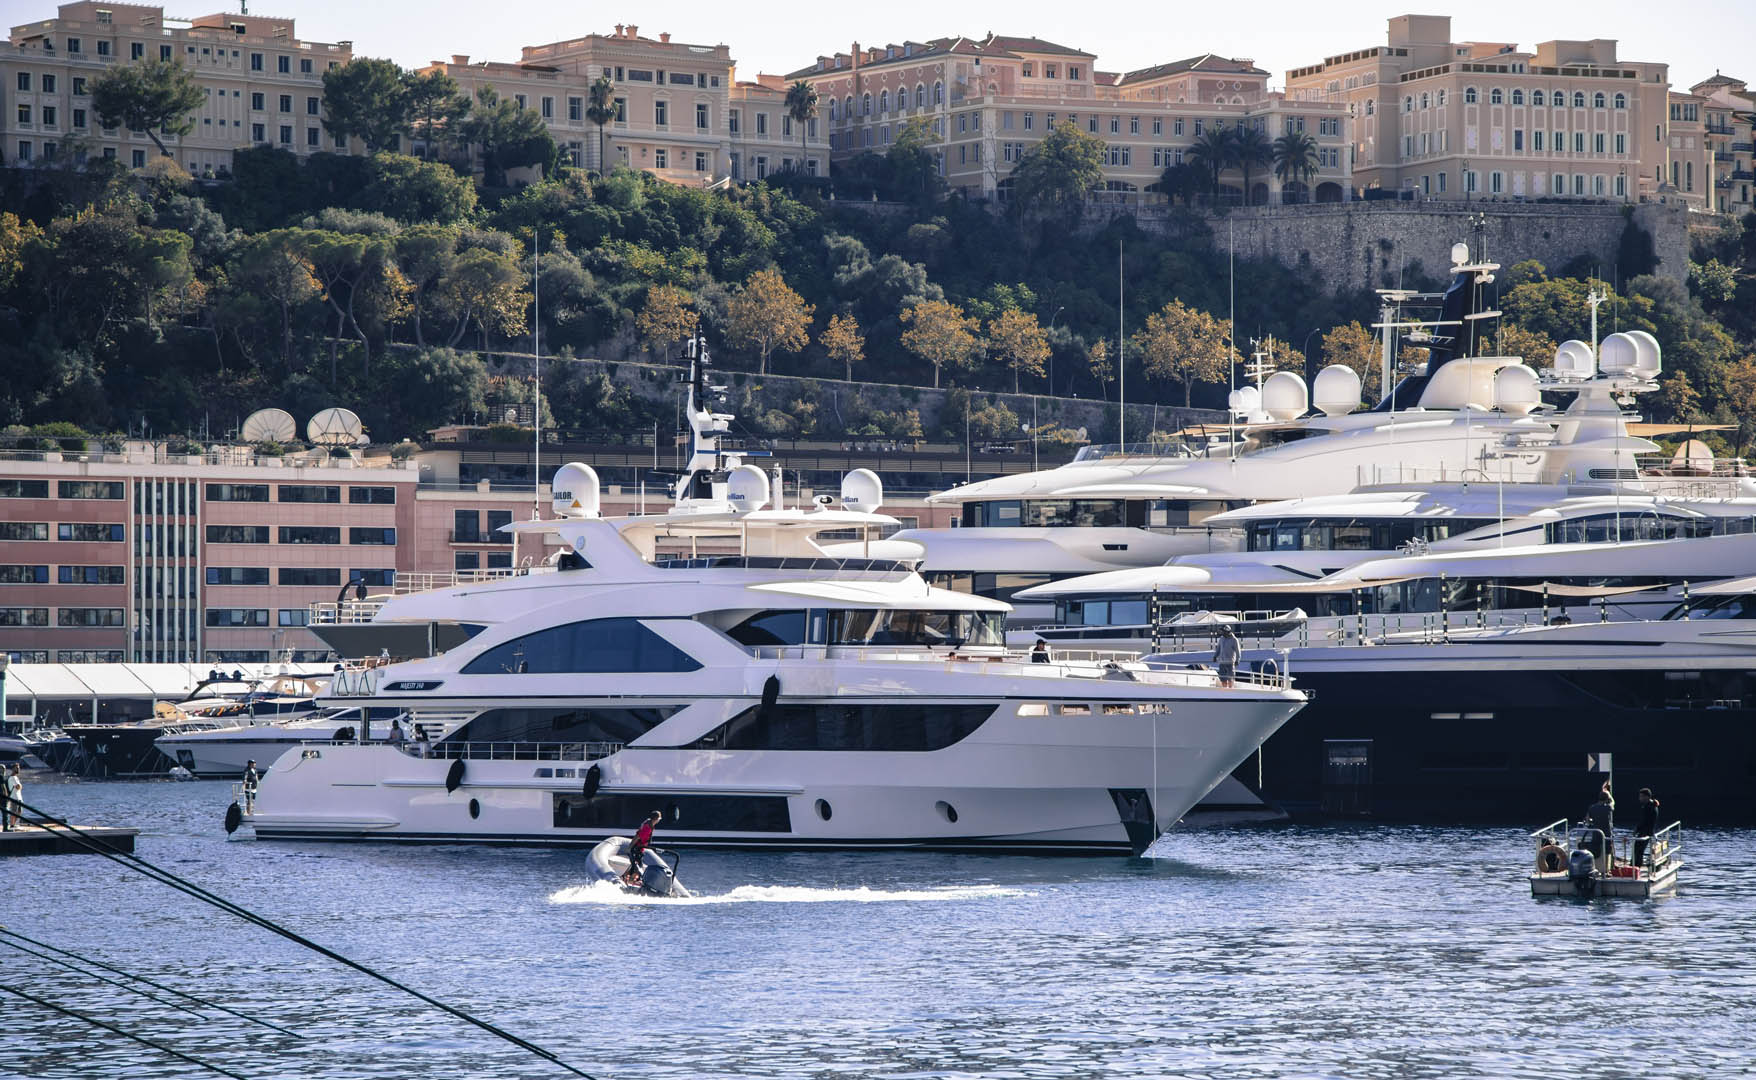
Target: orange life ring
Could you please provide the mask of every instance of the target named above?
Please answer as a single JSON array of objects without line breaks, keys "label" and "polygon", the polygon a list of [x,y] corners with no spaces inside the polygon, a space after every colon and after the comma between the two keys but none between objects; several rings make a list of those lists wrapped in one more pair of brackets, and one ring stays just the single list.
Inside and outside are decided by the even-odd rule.
[{"label": "orange life ring", "polygon": [[1540,848],[1536,856],[1536,868],[1539,873],[1559,872],[1565,870],[1568,858],[1567,853],[1560,847],[1553,843],[1549,843]]}]

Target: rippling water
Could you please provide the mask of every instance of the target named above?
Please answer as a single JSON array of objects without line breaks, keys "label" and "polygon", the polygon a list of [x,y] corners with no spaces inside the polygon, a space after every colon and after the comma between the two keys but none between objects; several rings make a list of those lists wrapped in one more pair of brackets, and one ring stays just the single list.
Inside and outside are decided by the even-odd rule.
[{"label": "rippling water", "polygon": [[[227,842],[220,821],[230,793],[223,783],[32,783],[26,799],[77,820],[143,826],[139,853],[342,952],[529,1038],[597,1077],[1122,1077],[1701,1076],[1756,1071],[1755,907],[1748,882],[1756,832],[1690,832],[1682,896],[1660,902],[1532,900],[1523,877],[1531,850],[1518,830],[1293,827],[1174,832],[1145,860],[878,854],[685,853],[680,878],[699,896],[692,901],[634,900],[587,883],[580,852]],[[0,948],[0,984],[20,985],[251,1077],[548,1077],[566,1073],[354,973],[102,861],[83,856],[0,861],[0,910],[8,927],[297,1029],[297,1039],[216,1012],[189,1016]],[[0,1004],[0,1073],[39,1077],[184,1077],[191,1067],[8,998]]]}]

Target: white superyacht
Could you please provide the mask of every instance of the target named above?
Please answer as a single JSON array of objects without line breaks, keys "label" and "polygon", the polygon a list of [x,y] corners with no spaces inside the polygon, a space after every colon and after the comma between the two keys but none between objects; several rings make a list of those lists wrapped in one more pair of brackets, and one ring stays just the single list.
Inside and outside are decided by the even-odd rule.
[{"label": "white superyacht", "polygon": [[[771,508],[768,476],[718,444],[731,418],[700,404],[707,389],[698,368],[688,408],[696,447],[674,509],[663,515],[608,520],[597,515],[596,477],[586,465],[563,466],[553,483],[556,518],[511,525],[554,546],[554,570],[394,598],[348,630],[354,640],[451,642],[435,654],[384,664],[350,664],[334,678],[324,704],[399,710],[417,741],[303,745],[276,762],[244,819],[259,838],[503,842],[592,846],[660,810],[664,844],[797,848],[889,848],[1088,853],[1142,851],[1306,702],[1283,675],[1258,675],[1223,684],[1214,672],[1095,657],[1034,658],[1004,646],[1005,603],[929,586],[905,564],[825,555],[818,534],[886,525],[876,476],[856,471],[843,486],[841,508]],[[694,557],[660,557],[661,542],[691,546]],[[737,554],[699,554],[699,545],[731,540]]]}]

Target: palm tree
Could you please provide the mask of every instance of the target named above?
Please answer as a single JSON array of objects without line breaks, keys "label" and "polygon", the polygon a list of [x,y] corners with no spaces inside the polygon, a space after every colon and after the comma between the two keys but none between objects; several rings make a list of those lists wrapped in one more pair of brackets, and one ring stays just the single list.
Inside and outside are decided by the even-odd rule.
[{"label": "palm tree", "polygon": [[801,141],[801,157],[799,167],[801,174],[805,172],[808,153],[806,138],[807,122],[817,113],[818,94],[816,88],[803,80],[793,82],[787,91],[785,98],[785,106],[788,114],[799,130]]},{"label": "palm tree", "polygon": [[1321,161],[1317,142],[1309,133],[1302,131],[1292,131],[1274,140],[1273,149],[1274,173],[1284,183],[1297,180],[1306,184],[1319,167]]},{"label": "palm tree", "polygon": [[1180,199],[1187,205],[1191,202],[1193,196],[1199,193],[1204,179],[1199,170],[1187,163],[1176,163],[1166,167],[1155,187],[1158,191],[1166,196],[1167,200],[1173,202]]},{"label": "palm tree", "polygon": [[605,155],[605,129],[608,123],[617,116],[613,98],[614,86],[607,74],[601,76],[589,86],[586,118],[599,127],[599,158],[598,167],[600,174],[607,174]]},{"label": "palm tree", "polygon": [[1186,160],[1210,179],[1212,195],[1218,197],[1221,174],[1234,163],[1236,134],[1230,127],[1217,123],[1195,139],[1188,152]]},{"label": "palm tree", "polygon": [[1253,168],[1267,166],[1272,159],[1272,144],[1260,127],[1252,126],[1247,128],[1235,138],[1234,157],[1243,174],[1244,203],[1249,206],[1252,201],[1251,175]]}]

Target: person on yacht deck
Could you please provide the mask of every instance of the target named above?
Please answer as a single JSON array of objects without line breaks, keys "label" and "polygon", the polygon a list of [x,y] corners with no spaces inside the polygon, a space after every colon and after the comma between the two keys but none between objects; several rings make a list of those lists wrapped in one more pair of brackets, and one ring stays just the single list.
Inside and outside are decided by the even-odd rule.
[{"label": "person on yacht deck", "polygon": [[1030,658],[1032,663],[1050,663],[1051,659],[1049,647],[1046,641],[1042,639],[1038,639],[1031,652]]},{"label": "person on yacht deck", "polygon": [[248,759],[243,775],[241,786],[241,791],[244,801],[244,813],[249,814],[253,813],[253,804],[259,787],[259,775],[255,759]]},{"label": "person on yacht deck", "polygon": [[1231,687],[1234,683],[1235,672],[1241,651],[1240,644],[1231,626],[1222,626],[1220,634],[1215,643],[1215,660],[1221,687]]}]

